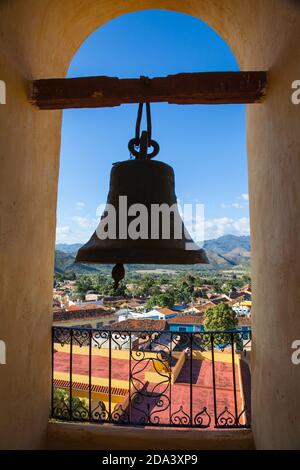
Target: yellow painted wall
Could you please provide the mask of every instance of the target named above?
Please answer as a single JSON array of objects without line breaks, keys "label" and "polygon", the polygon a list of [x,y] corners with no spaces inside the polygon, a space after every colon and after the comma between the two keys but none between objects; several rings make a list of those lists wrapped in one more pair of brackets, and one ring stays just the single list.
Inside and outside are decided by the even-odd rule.
[{"label": "yellow painted wall", "polygon": [[[103,402],[106,408],[106,410],[109,410],[109,394],[100,393],[96,392],[92,392],[91,395],[92,400],[95,400],[98,404],[99,400]],[[124,397],[121,396],[117,396],[112,394],[111,397],[111,410],[113,411],[116,406],[124,400]],[[85,391],[81,391],[74,389],[73,388],[72,393],[73,397],[77,397],[81,399],[89,399],[89,393]],[[68,388],[64,390],[68,391]]]},{"label": "yellow painted wall", "polygon": [[[111,381],[111,386],[119,388],[128,389],[128,385],[129,381],[127,380],[121,380],[112,378]],[[109,381],[108,377],[105,377],[101,378],[92,376],[92,384],[95,385],[105,386],[109,386]],[[85,384],[89,384],[89,379],[88,375],[74,374],[72,374],[72,381],[75,382],[80,382]],[[55,371],[54,374],[54,379],[62,380],[66,380],[69,381],[71,375],[67,372],[59,372]]]},{"label": "yellow painted wall", "polygon": [[[231,353],[221,352],[214,352],[214,361],[219,362],[230,363],[231,365],[232,361],[232,357]],[[211,351],[199,352],[201,351],[193,351],[193,357],[194,359],[203,360],[207,360],[212,361],[212,358]],[[237,364],[239,360],[239,355],[235,353],[234,354],[234,362]]]},{"label": "yellow painted wall", "polygon": [[175,365],[172,369],[172,384],[175,383],[178,376],[185,362],[185,353],[186,352],[182,351],[179,356],[177,361]]},{"label": "yellow painted wall", "polygon": [[[141,359],[154,359],[161,358],[160,354],[154,352],[132,351],[131,359],[137,361]],[[130,356],[129,350],[123,349],[119,350],[117,349],[111,349],[111,359],[119,359],[128,361]],[[103,348],[92,347],[92,356],[98,356],[106,358],[109,358],[109,348],[101,347]],[[89,346],[79,346],[73,344],[72,350],[73,354],[89,356]],[[70,345],[66,344],[62,347],[60,343],[55,343],[54,347],[56,351],[69,354],[70,352]]]}]

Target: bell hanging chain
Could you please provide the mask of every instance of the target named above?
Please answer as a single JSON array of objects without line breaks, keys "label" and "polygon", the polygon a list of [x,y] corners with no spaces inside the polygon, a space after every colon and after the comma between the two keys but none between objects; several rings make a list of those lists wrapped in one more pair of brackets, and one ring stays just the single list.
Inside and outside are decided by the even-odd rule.
[{"label": "bell hanging chain", "polygon": [[[150,103],[145,103],[146,107],[146,111],[147,131],[140,131],[143,109],[144,103],[139,103],[138,112],[135,131],[135,137],[128,142],[128,148],[131,154],[137,159],[150,159],[155,157],[159,152],[159,145],[156,141],[152,139],[152,129],[151,116]],[[151,147],[153,148],[152,152],[148,153],[148,149]]]}]

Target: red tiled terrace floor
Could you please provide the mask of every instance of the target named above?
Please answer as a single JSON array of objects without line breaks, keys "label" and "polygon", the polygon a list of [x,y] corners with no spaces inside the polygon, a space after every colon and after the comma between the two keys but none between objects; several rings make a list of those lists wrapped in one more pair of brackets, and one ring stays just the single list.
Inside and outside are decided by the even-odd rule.
[{"label": "red tiled terrace floor", "polygon": [[[214,426],[214,404],[212,370],[212,361],[192,360],[192,388],[190,384],[190,362],[187,358],[175,383],[170,385],[167,378],[161,377],[163,384],[145,383],[144,377],[145,371],[151,367],[153,361],[138,363],[132,359],[131,368],[134,378],[138,378],[145,384],[137,398],[142,398],[142,403],[137,402],[132,394],[131,407],[131,420],[139,422],[142,417],[151,414],[152,421],[159,417],[160,424],[167,424],[172,416],[172,421],[178,424],[186,424],[186,421],[176,421],[176,416],[184,420],[192,414],[194,425],[197,414],[205,407],[211,418],[210,428]],[[232,364],[223,362],[215,362],[216,397],[217,403],[217,414],[219,414],[227,407],[230,412],[234,414],[235,409]],[[129,360],[112,358],[111,365],[112,379],[123,380],[128,382],[129,389]],[[92,356],[91,376],[97,378],[108,378],[109,370],[109,361],[107,357],[97,356]],[[88,375],[89,369],[89,363],[88,356],[73,353],[72,374]],[[54,371],[69,373],[69,352],[56,352],[54,356]],[[238,369],[235,365],[238,414],[242,411],[242,405]],[[246,377],[247,397],[249,397],[248,389],[250,385],[247,374],[244,369],[242,375]],[[204,420],[203,424],[208,424],[208,418],[203,416]]]}]

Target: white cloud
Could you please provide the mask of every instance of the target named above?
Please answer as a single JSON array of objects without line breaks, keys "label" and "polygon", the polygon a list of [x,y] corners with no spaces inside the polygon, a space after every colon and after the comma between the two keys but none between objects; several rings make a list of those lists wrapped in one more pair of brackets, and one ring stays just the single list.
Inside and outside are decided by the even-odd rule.
[{"label": "white cloud", "polygon": [[249,235],[250,232],[249,219],[250,218],[244,217],[237,219],[227,217],[218,218],[210,219],[206,220],[204,224],[205,230],[205,239],[217,238],[221,236],[226,234],[241,235]]},{"label": "white cloud", "polygon": [[77,223],[79,227],[84,228],[96,228],[98,222],[99,222],[97,218],[91,218],[79,216],[75,216],[71,219],[76,223]]},{"label": "white cloud", "polygon": [[236,209],[241,209],[245,207],[245,203],[233,202],[235,203],[228,204],[226,205],[225,203],[221,203],[220,207],[223,209],[235,208]]},{"label": "white cloud", "polygon": [[243,204],[239,203],[232,203],[232,207],[237,209],[241,209],[245,206]]},{"label": "white cloud", "polygon": [[60,226],[62,227],[57,227],[56,229],[56,233],[57,235],[61,235],[68,234],[70,231],[70,227],[68,226]]},{"label": "white cloud", "polygon": [[85,203],[83,202],[76,202],[75,206],[76,208],[76,210],[80,210],[85,207]]},{"label": "white cloud", "polygon": [[248,202],[249,200],[249,194],[248,193],[244,193],[242,194],[241,194],[240,198]]},{"label": "white cloud", "polygon": [[97,218],[92,218],[79,216],[75,216],[71,219],[73,223],[71,226],[61,226],[57,227],[56,232],[56,243],[85,243],[91,236],[93,232],[96,228],[99,221]]},{"label": "white cloud", "polygon": [[220,205],[221,208],[224,209],[232,208],[239,209],[246,208],[249,202],[249,197],[248,193],[242,193],[240,196],[236,197],[237,200],[242,202],[234,202],[230,204],[222,203]]},{"label": "white cloud", "polygon": [[61,226],[56,228],[56,242],[58,243],[67,241],[70,233],[70,227],[68,226]]}]

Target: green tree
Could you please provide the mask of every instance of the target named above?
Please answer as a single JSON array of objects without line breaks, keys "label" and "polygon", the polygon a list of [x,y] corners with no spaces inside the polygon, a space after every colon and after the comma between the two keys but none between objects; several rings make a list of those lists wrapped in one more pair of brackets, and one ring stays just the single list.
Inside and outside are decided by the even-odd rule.
[{"label": "green tree", "polygon": [[157,295],[160,293],[159,280],[154,276],[149,275],[145,275],[141,280],[140,285],[140,289],[141,295]]},{"label": "green tree", "polygon": [[167,291],[158,295],[155,295],[151,296],[146,305],[148,309],[149,308],[153,308],[155,306],[166,307],[170,308],[174,305],[175,301],[174,289],[168,289]]},{"label": "green tree", "polygon": [[235,286],[236,284],[236,282],[234,281],[227,281],[222,285],[221,290],[224,294],[228,295],[232,290],[236,290]]},{"label": "green tree", "polygon": [[236,314],[229,305],[224,303],[220,303],[214,307],[208,308],[205,312],[205,318],[204,322],[206,330],[232,330],[236,328],[238,324],[238,320]]},{"label": "green tree", "polygon": [[242,284],[246,284],[251,283],[251,278],[248,274],[244,274],[241,279],[242,283]]},{"label": "green tree", "polygon": [[93,290],[93,282],[91,277],[87,276],[81,276],[76,280],[77,292],[83,296],[90,290]]},{"label": "green tree", "polygon": [[191,301],[191,300],[193,296],[193,290],[192,293],[189,287],[190,286],[183,285],[181,286],[177,286],[175,290],[174,288],[174,292],[175,302],[179,304],[186,304]]},{"label": "green tree", "polygon": [[[204,320],[205,330],[216,330],[220,331],[235,330],[238,324],[238,320],[236,314],[228,304],[222,303],[214,307],[208,308],[205,312],[205,316]],[[215,344],[223,344],[230,343],[231,339],[231,335],[226,333],[222,334],[217,334],[214,336]]]},{"label": "green tree", "polygon": [[66,271],[64,274],[64,279],[67,280],[76,280],[76,273],[72,271]]},{"label": "green tree", "polygon": [[[70,399],[69,395],[65,389],[54,388],[53,395],[54,417],[58,417],[58,418],[62,416],[71,418],[70,407]],[[73,397],[72,400],[72,417],[79,417],[82,419],[88,419],[88,402],[85,398]]]}]

